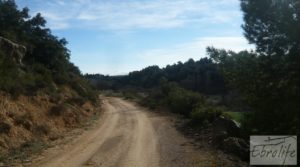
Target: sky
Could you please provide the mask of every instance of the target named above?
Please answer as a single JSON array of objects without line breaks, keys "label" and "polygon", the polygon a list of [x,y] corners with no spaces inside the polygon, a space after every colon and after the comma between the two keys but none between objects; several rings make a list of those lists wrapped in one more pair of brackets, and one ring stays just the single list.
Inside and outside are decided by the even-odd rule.
[{"label": "sky", "polygon": [[31,17],[39,13],[48,20],[46,26],[51,29],[53,34],[61,38],[66,38],[69,43],[67,46],[71,52],[71,61],[77,65],[83,73],[99,73],[107,75],[120,75],[125,74],[131,71],[140,70],[151,65],[156,65],[163,67],[169,64],[173,64],[179,61],[184,62],[191,58],[198,60],[206,56],[206,47],[209,46],[236,51],[253,48],[243,36],[243,31],[241,27],[243,23],[243,15],[240,9],[239,0],[15,0],[19,8],[29,7]]}]

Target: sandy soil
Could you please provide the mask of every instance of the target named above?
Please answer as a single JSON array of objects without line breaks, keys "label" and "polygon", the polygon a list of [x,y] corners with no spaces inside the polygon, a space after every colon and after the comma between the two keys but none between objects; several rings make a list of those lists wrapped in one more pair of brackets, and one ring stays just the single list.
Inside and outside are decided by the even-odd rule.
[{"label": "sandy soil", "polygon": [[191,140],[186,138],[175,129],[170,117],[147,111],[130,102],[117,98],[106,98],[103,103],[105,112],[101,118],[97,121],[96,125],[86,131],[70,142],[63,145],[59,145],[44,152],[42,156],[32,161],[28,166],[39,167],[74,167],[85,166],[96,167],[100,166],[109,167],[113,166],[120,167],[170,167],[209,166],[217,166],[216,158],[213,152],[204,148],[200,149],[195,146]]}]

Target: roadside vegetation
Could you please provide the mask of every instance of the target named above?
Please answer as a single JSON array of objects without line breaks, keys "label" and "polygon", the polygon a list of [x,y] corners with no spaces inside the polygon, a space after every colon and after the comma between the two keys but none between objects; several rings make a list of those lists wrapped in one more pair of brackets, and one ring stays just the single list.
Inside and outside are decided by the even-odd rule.
[{"label": "roadside vegetation", "polygon": [[18,9],[14,0],[0,0],[0,162],[1,166],[5,163],[8,167],[11,161],[21,161],[26,163],[31,154],[37,153],[45,148],[48,142],[61,138],[65,132],[82,125],[99,111],[97,90],[93,89],[83,76],[78,68],[70,60],[70,52],[66,46],[68,42],[63,38],[61,39],[53,35],[50,29],[46,27],[46,20],[39,13],[34,16],[29,16],[29,8]]},{"label": "roadside vegetation", "polygon": [[0,90],[7,92],[15,96],[24,95],[35,95],[39,91],[43,91],[48,94],[57,92],[58,88],[67,85],[76,91],[83,98],[95,101],[95,95],[88,84],[83,78],[79,69],[74,64],[70,62],[70,51],[66,48],[67,42],[64,38],[60,39],[52,34],[50,29],[46,27],[46,21],[40,14],[30,17],[28,8],[18,9],[16,3],[12,0],[0,0],[0,37],[7,39],[23,46],[26,48],[26,52],[24,56],[21,60],[16,61],[12,54],[18,51],[2,44],[0,52]]},{"label": "roadside vegetation", "polygon": [[148,107],[152,109],[156,109],[162,107],[172,112],[182,115],[187,118],[190,118],[192,123],[198,125],[206,125],[212,122],[216,118],[222,115],[224,110],[220,107],[215,106],[210,104],[205,100],[204,96],[198,93],[184,89],[179,86],[175,83],[170,83],[163,79],[161,82],[160,88],[152,92],[145,98],[139,102],[143,105]]},{"label": "roadside vegetation", "polygon": [[[218,49],[211,47],[206,48],[209,58],[203,58],[197,61],[191,59],[184,63],[179,62],[161,69],[157,66],[151,66],[139,71],[135,71],[123,76],[85,75],[98,89],[123,90],[134,90],[145,92],[148,96],[145,104],[152,108],[161,105],[168,106],[172,112],[176,112],[187,116],[198,115],[196,111],[215,111],[206,106],[205,101],[210,101],[209,98],[213,96],[217,96],[219,100],[215,101],[216,104],[234,109],[224,112],[242,123],[243,129],[248,135],[253,134],[280,134],[291,135],[299,134],[300,118],[300,92],[300,55],[299,28],[300,24],[299,15],[300,4],[296,1],[273,1],[263,0],[259,1],[245,0],[241,0],[241,8],[244,14],[244,22],[243,27],[245,36],[251,44],[255,45],[257,49],[250,51],[242,51],[237,53],[229,50]],[[160,85],[161,80],[168,82]],[[234,111],[244,112],[246,114],[236,113]]]}]

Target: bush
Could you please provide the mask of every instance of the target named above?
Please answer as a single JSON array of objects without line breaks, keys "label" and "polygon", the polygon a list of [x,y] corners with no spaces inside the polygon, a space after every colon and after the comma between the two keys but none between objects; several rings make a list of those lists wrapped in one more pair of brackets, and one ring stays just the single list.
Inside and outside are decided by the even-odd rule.
[{"label": "bush", "polygon": [[38,125],[34,127],[34,133],[37,135],[41,136],[42,135],[46,135],[50,133],[50,131],[51,131],[49,126],[45,124],[41,125]]},{"label": "bush", "polygon": [[[4,161],[7,161],[9,159],[19,159],[23,161],[28,159],[29,158],[28,155],[32,154],[36,154],[41,152],[42,150],[46,148],[46,144],[40,139],[35,139],[28,141],[22,144],[20,147],[12,149],[10,152],[3,157]],[[9,157],[11,158],[8,158]]]},{"label": "bush", "polygon": [[89,100],[93,102],[95,105],[97,102],[97,91],[96,91],[90,86],[88,82],[81,78],[77,77],[74,77],[69,83],[69,84],[79,95],[87,100]]},{"label": "bush", "polygon": [[122,93],[126,100],[127,99],[136,99],[137,97],[137,96],[136,92],[130,90],[126,90],[122,92]]},{"label": "bush", "polygon": [[245,114],[245,112],[233,112],[227,111],[229,112],[224,112],[225,116],[230,118],[231,119],[235,120],[236,122],[241,123]]},{"label": "bush", "polygon": [[156,88],[153,88],[150,92],[149,96],[145,97],[141,104],[153,109],[159,106],[163,106],[167,108],[172,112],[176,113],[189,117],[192,111],[197,105],[204,104],[205,102],[204,98],[198,93],[190,91],[180,87],[176,84],[174,83],[170,83],[166,81],[162,81],[160,89]]},{"label": "bush", "polygon": [[82,97],[75,97],[67,99],[66,103],[73,104],[81,106],[86,102],[86,99]]},{"label": "bush", "polygon": [[141,103],[141,104],[151,108],[155,108],[158,106],[163,106],[167,107],[171,111],[183,115],[191,119],[191,122],[198,125],[202,125],[214,121],[218,117],[223,114],[224,110],[222,108],[209,105],[205,100],[202,95],[198,93],[190,91],[180,87],[176,84],[163,81],[161,84],[161,89],[153,89],[148,97],[145,98]]},{"label": "bush", "polygon": [[190,114],[196,105],[197,106],[198,104],[202,104],[204,103],[204,99],[203,98],[200,94],[189,91],[179,87],[178,86],[170,85],[171,87],[165,100],[167,103],[172,112],[178,113],[186,116],[190,116]]},{"label": "bush", "polygon": [[159,102],[156,100],[151,98],[147,98],[141,102],[141,104],[150,108],[150,109],[154,109],[158,107],[159,106]]},{"label": "bush", "polygon": [[211,106],[206,106],[200,105],[202,106],[196,106],[198,107],[194,108],[191,114],[191,118],[193,123],[202,125],[207,123],[211,123],[213,121],[223,113],[223,110],[219,108]]},{"label": "bush", "polygon": [[65,105],[61,104],[54,106],[50,109],[49,114],[49,115],[54,116],[59,116],[63,115],[63,113],[67,111],[67,107]]},{"label": "bush", "polygon": [[160,90],[156,88],[152,89],[149,93],[149,95],[143,98],[142,99],[139,103],[144,106],[151,108],[149,109],[154,109],[158,107],[159,106],[163,105],[163,99],[165,98]]},{"label": "bush", "polygon": [[31,120],[32,122],[33,116],[29,113],[28,112],[22,115],[20,115],[15,118],[15,122],[17,125],[21,125],[28,130],[30,130],[32,126]]},{"label": "bush", "polygon": [[67,79],[69,79],[68,75],[64,72],[58,72],[53,74],[53,78],[56,84],[61,85],[67,84],[69,80]]},{"label": "bush", "polygon": [[25,46],[27,50],[22,60],[22,65],[16,62],[11,56],[11,49],[0,46],[0,90],[11,93],[15,97],[21,94],[30,95],[36,95],[36,93],[42,89],[52,89],[53,84],[70,86],[77,91],[79,95],[96,103],[97,97],[93,92],[88,84],[86,84],[80,71],[74,64],[70,62],[70,52],[66,46],[68,42],[63,38],[61,39],[53,35],[50,29],[46,27],[46,21],[39,13],[32,17],[29,14],[29,8],[19,9],[18,8],[14,0],[0,0],[0,36],[8,39]]},{"label": "bush", "polygon": [[23,90],[21,87],[21,84],[20,84],[18,67],[16,63],[11,59],[3,53],[0,50],[0,89],[13,94],[13,95],[17,95],[24,91]]}]

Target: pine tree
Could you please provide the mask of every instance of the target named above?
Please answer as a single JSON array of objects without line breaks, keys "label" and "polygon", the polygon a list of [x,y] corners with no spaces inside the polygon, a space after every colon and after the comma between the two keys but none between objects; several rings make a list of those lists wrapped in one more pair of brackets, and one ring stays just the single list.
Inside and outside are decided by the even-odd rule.
[{"label": "pine tree", "polygon": [[244,14],[244,23],[243,27],[245,36],[251,43],[256,45],[256,51],[258,55],[256,70],[259,78],[252,78],[259,81],[257,87],[262,88],[248,93],[255,99],[253,104],[255,111],[253,116],[246,121],[251,127],[262,133],[291,134],[299,133],[300,117],[300,44],[300,0],[241,0],[241,7]]}]

